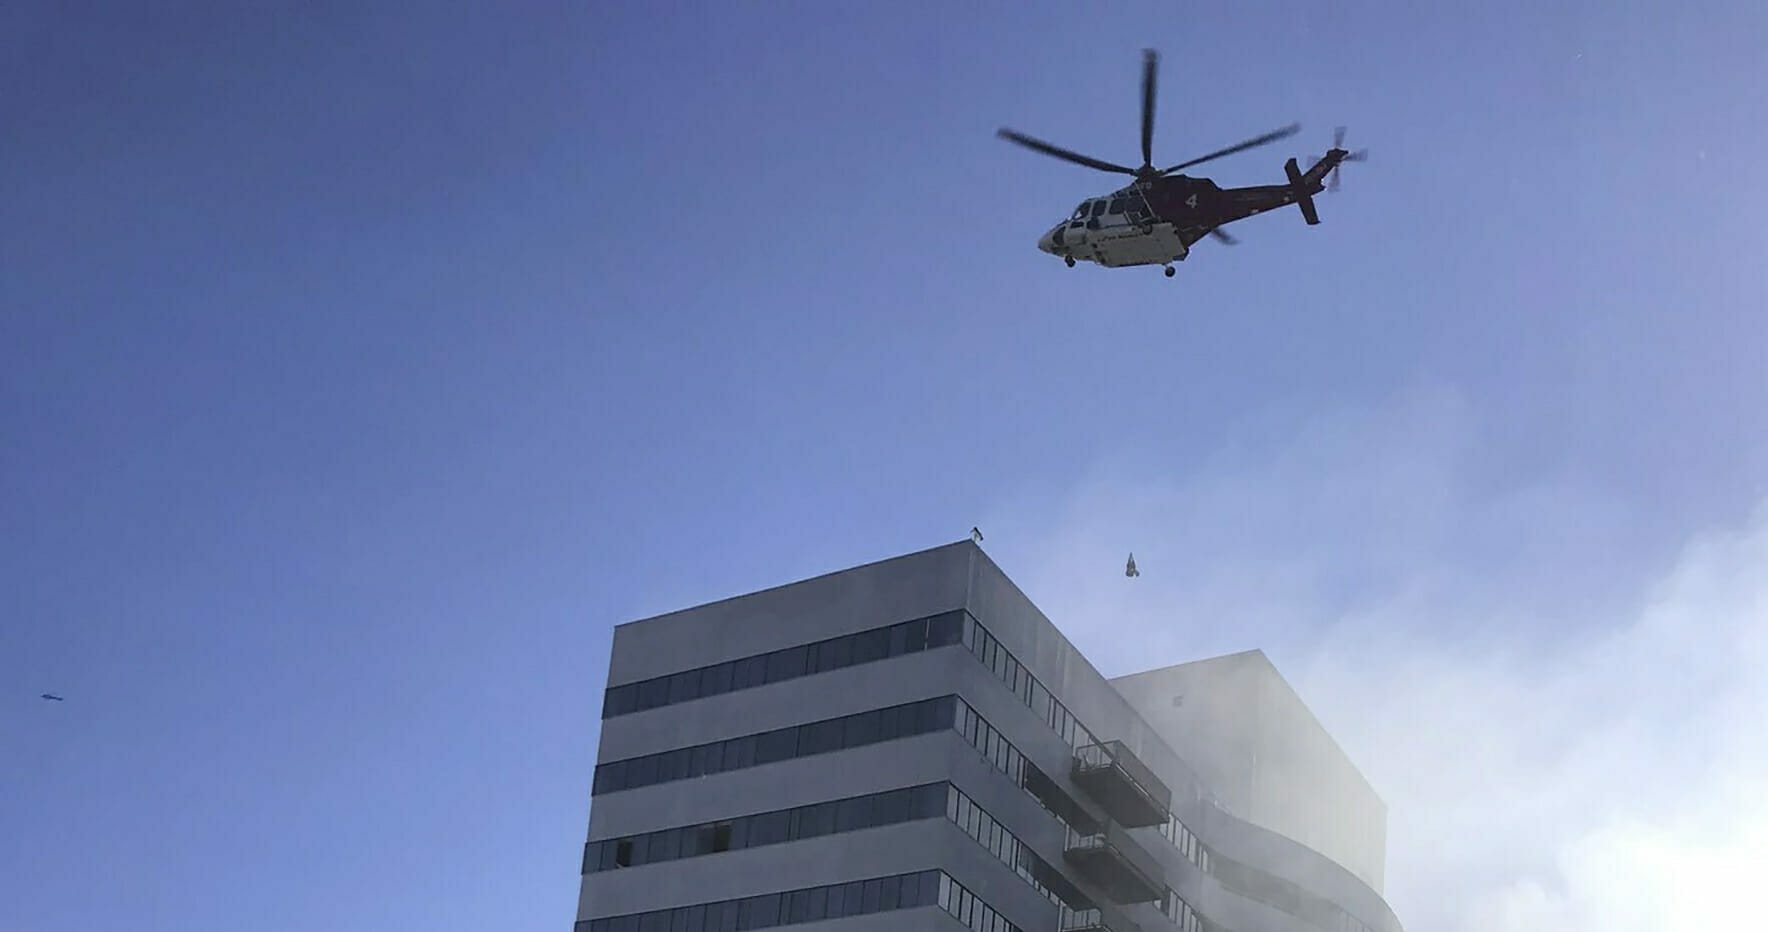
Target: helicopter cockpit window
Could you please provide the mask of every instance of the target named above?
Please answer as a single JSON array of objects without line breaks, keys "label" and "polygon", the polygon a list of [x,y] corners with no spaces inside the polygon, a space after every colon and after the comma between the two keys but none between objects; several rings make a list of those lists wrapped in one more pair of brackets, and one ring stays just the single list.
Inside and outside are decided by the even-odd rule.
[{"label": "helicopter cockpit window", "polygon": [[1122,197],[1117,197],[1112,199],[1109,203],[1108,213],[1112,215],[1124,214],[1126,199]]},{"label": "helicopter cockpit window", "polygon": [[1091,206],[1090,202],[1082,202],[1075,210],[1071,218],[1074,221],[1080,221],[1086,219]]},{"label": "helicopter cockpit window", "polygon": [[1102,199],[1092,203],[1091,218],[1096,219],[1103,215],[1107,206],[1107,201]]}]

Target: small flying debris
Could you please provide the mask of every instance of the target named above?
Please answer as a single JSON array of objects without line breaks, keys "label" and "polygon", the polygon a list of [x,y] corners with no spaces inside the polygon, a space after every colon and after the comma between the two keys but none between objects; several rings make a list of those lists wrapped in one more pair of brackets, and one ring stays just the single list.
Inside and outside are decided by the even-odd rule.
[{"label": "small flying debris", "polygon": [[61,696],[48,693],[43,693],[40,698],[51,701],[65,701]]},{"label": "small flying debris", "polygon": [[979,529],[973,526],[971,533],[972,540],[976,543],[981,543],[983,540],[983,536]]},{"label": "small flying debris", "polygon": [[1138,577],[1140,574],[1135,562],[1132,551],[1129,556],[1126,566],[1125,573],[1126,577]]}]

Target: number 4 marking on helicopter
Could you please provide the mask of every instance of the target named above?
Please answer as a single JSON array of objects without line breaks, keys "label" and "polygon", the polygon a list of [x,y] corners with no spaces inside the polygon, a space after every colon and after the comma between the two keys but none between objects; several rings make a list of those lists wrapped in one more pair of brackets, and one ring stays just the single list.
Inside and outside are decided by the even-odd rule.
[{"label": "number 4 marking on helicopter", "polygon": [[1197,196],[1194,192],[1186,199],[1185,204],[1188,208],[1195,209],[1197,208]]}]

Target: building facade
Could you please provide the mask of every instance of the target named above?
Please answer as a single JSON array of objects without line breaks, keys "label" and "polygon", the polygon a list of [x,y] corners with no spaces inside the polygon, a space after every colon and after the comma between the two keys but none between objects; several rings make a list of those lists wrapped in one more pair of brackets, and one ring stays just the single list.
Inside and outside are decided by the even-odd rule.
[{"label": "building facade", "polygon": [[1386,814],[1380,799],[1257,651],[1109,680],[1100,674],[972,541],[966,541],[617,627],[614,635],[575,932],[727,932],[778,927],[1005,932],[1215,932],[1402,932],[1381,895]]}]

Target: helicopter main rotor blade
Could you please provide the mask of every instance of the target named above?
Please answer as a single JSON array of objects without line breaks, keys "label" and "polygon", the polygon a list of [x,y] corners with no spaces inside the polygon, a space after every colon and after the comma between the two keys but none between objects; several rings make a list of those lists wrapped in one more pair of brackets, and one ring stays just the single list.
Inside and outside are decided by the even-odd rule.
[{"label": "helicopter main rotor blade", "polygon": [[1158,53],[1150,49],[1144,51],[1144,62],[1142,88],[1141,150],[1144,157],[1143,167],[1152,169],[1151,149],[1156,91],[1156,73],[1158,61]]},{"label": "helicopter main rotor blade", "polygon": [[1170,167],[1160,171],[1161,175],[1170,174],[1179,170],[1252,148],[1262,146],[1293,135],[1300,131],[1299,123],[1290,125],[1266,134],[1258,136],[1240,143]]},{"label": "helicopter main rotor blade", "polygon": [[1003,128],[996,133],[1000,137],[1048,155],[1103,171],[1125,174],[1134,176],[1138,172],[1134,169],[1090,157]]},{"label": "helicopter main rotor blade", "polygon": [[1210,230],[1210,235],[1227,245],[1237,245],[1239,241],[1218,227]]}]

